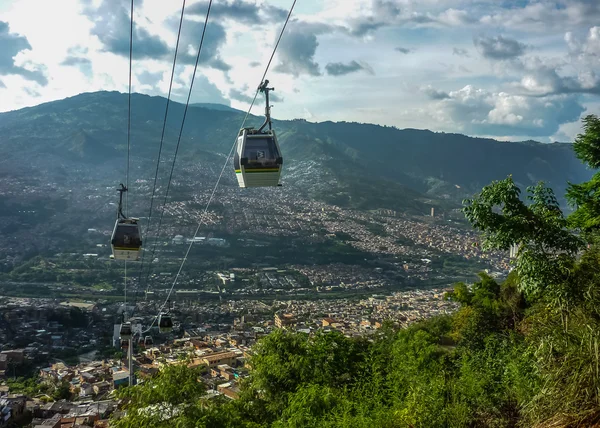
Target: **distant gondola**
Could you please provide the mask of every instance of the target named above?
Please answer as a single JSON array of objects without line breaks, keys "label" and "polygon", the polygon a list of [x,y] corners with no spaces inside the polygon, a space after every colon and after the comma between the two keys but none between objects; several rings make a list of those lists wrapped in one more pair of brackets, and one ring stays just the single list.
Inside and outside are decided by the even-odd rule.
[{"label": "distant gondola", "polygon": [[139,259],[142,243],[140,228],[137,218],[129,218],[123,214],[123,193],[128,190],[122,183],[119,188],[120,196],[117,214],[117,219],[113,231],[111,239],[111,246],[114,259],[121,260],[127,260],[134,261]]},{"label": "distant gondola", "polygon": [[[240,130],[237,139],[234,157],[234,167],[239,186],[243,188],[250,187],[270,187],[279,186],[283,160],[275,132],[272,129],[269,100],[269,91],[275,89],[266,87],[270,81],[266,80],[258,89],[266,95],[265,122],[258,130],[251,128],[244,128]],[[270,126],[267,131],[263,131],[266,125]]]},{"label": "distant gondola", "polygon": [[121,324],[120,331],[120,338],[123,340],[128,341],[132,336],[132,331],[131,324],[128,322]]},{"label": "distant gondola", "polygon": [[167,333],[171,331],[172,331],[173,325],[172,319],[171,316],[165,313],[161,313],[159,316],[158,324],[160,333]]}]

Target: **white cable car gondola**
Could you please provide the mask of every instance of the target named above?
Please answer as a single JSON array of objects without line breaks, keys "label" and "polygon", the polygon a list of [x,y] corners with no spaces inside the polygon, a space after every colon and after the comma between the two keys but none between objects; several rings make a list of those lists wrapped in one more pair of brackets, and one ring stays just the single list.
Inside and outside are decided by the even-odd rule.
[{"label": "white cable car gondola", "polygon": [[158,322],[159,328],[160,333],[167,333],[172,331],[173,325],[172,319],[171,316],[166,313],[161,313],[159,316]]},{"label": "white cable car gondola", "polygon": [[132,331],[131,324],[128,322],[121,324],[120,331],[120,337],[122,340],[127,341],[132,337]]},{"label": "white cable car gondola", "polygon": [[152,336],[145,336],[144,341],[144,345],[145,347],[149,347],[153,345],[153,340]]},{"label": "white cable car gondola", "polygon": [[[267,88],[269,81],[265,80],[258,89],[266,95],[265,121],[259,129],[247,128],[241,129],[238,135],[236,149],[234,156],[234,167],[239,186],[243,188],[250,187],[269,187],[280,186],[279,182],[282,168],[283,160],[275,133],[272,129],[269,101],[269,92],[275,88]],[[270,125],[268,131],[263,131],[266,125]]]},{"label": "white cable car gondola", "polygon": [[111,246],[114,259],[134,261],[139,259],[141,251],[142,242],[137,218],[127,218],[122,211],[122,202],[123,192],[127,192],[127,188],[121,184],[120,192],[120,196],[117,219],[113,231],[111,239]]}]

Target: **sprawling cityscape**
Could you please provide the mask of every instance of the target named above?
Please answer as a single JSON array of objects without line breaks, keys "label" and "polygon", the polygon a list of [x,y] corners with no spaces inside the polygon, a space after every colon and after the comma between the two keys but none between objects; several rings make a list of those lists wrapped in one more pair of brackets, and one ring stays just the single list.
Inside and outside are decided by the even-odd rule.
[{"label": "sprawling cityscape", "polygon": [[[461,223],[459,212],[436,216],[434,208],[420,217],[383,209],[368,211],[345,208],[304,198],[292,188],[288,193],[276,192],[267,198],[261,193],[229,199],[222,197],[207,211],[202,211],[209,195],[201,191],[186,201],[172,201],[166,204],[161,234],[147,236],[144,254],[146,270],[139,271],[140,262],[128,264],[129,277],[123,277],[123,263],[110,259],[111,224],[94,216],[81,230],[81,240],[68,252],[53,252],[52,248],[29,260],[18,256],[24,252],[10,236],[0,251],[6,273],[0,305],[0,380],[1,407],[12,421],[26,421],[33,427],[88,425],[101,426],[119,407],[111,392],[130,382],[141,382],[166,364],[182,364],[208,367],[203,378],[209,397],[224,396],[234,400],[239,394],[239,382],[249,374],[246,360],[256,340],[279,328],[306,333],[335,330],[349,337],[373,334],[387,323],[401,327],[426,318],[455,311],[457,304],[443,299],[455,281],[472,279],[477,271],[486,270],[493,276],[503,277],[509,272],[508,254],[481,252],[476,234]],[[48,393],[32,396],[10,387],[21,374],[34,372]],[[92,209],[109,215],[114,189],[108,186],[101,190],[95,186]],[[127,356],[128,349],[119,337],[124,311],[130,316],[133,329],[131,371]],[[175,328],[169,333],[161,333],[155,318],[166,297]],[[184,252],[191,247],[190,261],[178,274]],[[197,236],[192,235],[198,220],[202,225]],[[53,298],[34,297],[42,293]]]},{"label": "sprawling cityscape", "polygon": [[[434,205],[420,215],[403,213],[387,209],[359,210],[310,199],[293,184],[284,191],[241,191],[226,183],[213,201],[209,189],[196,186],[196,168],[188,170],[174,188],[176,196],[165,203],[161,231],[143,229],[146,219],[140,218],[144,235],[143,261],[125,264],[111,259],[111,214],[115,209],[115,187],[98,185],[94,178],[71,190],[56,184],[28,187],[17,181],[2,182],[0,195],[15,198],[19,185],[32,200],[48,194],[85,214],[86,221],[69,230],[69,238],[60,234],[66,220],[57,215],[37,223],[38,207],[6,219],[13,231],[0,245],[0,344],[0,409],[6,420],[35,427],[106,426],[109,416],[120,410],[113,391],[121,386],[142,381],[168,363],[207,367],[202,379],[210,397],[238,398],[240,380],[248,376],[247,358],[257,340],[278,328],[310,334],[320,331],[338,331],[348,337],[372,335],[387,324],[400,328],[435,315],[452,313],[458,305],[443,298],[456,281],[473,281],[476,273],[485,270],[493,277],[504,278],[510,270],[508,254],[481,251],[476,234],[465,224],[460,210],[455,208],[437,213]],[[46,392],[30,395],[18,380],[24,375],[34,376]],[[166,306],[175,323],[172,332],[161,332],[156,317]],[[120,326],[126,317],[132,325],[131,368],[128,356],[128,342],[120,339]],[[149,179],[136,182],[139,198],[148,201],[151,193]],[[136,209],[143,214],[149,206],[143,204]],[[181,262],[190,249],[186,265]]]},{"label": "sprawling cityscape", "polygon": [[[456,308],[456,303],[444,300],[444,289],[430,289],[398,292],[387,295],[373,295],[365,299],[277,300],[267,303],[256,300],[233,300],[203,305],[194,299],[181,300],[169,310],[176,320],[173,331],[162,335],[156,325],[141,334],[133,334],[132,367],[136,380],[157,372],[164,364],[181,364],[184,360],[190,367],[204,365],[208,369],[202,380],[206,385],[209,396],[223,395],[235,400],[239,391],[238,384],[249,373],[245,361],[255,341],[279,327],[309,334],[319,331],[337,330],[348,336],[369,335],[388,323],[403,326],[433,315],[449,313]],[[48,393],[34,396],[12,393],[8,385],[0,386],[0,404],[4,412],[8,411],[8,420],[19,421],[29,418],[33,427],[59,426],[70,423],[99,426],[117,409],[117,401],[111,398],[111,391],[129,383],[130,375],[126,349],[122,348],[117,314],[122,313],[125,306],[102,301],[95,303],[77,303],[45,299],[0,297],[1,318],[0,323],[0,377],[10,379],[24,368],[36,367],[41,382],[47,385]],[[139,302],[132,322],[135,332],[136,324],[150,325],[157,309],[157,304]],[[62,399],[52,395],[64,388]],[[152,345],[145,342],[146,337],[152,337]]]},{"label": "sprawling cityscape", "polygon": [[145,0],[0,0],[0,428],[213,428],[600,427],[600,286],[599,209],[600,165],[600,0],[457,1],[369,0],[290,1],[274,0],[183,1]]},{"label": "sprawling cityscape", "polygon": [[[61,210],[75,209],[86,220],[73,226],[73,215],[50,215],[36,204],[5,218],[11,231],[0,244],[0,378],[0,411],[8,422],[34,427],[107,426],[109,417],[120,409],[113,392],[121,386],[143,381],[167,364],[186,364],[191,367],[207,367],[202,378],[208,397],[238,398],[240,382],[249,375],[247,360],[257,340],[278,328],[312,335],[319,331],[337,331],[348,337],[373,335],[388,324],[400,328],[432,316],[454,312],[458,305],[443,298],[456,281],[473,281],[477,272],[486,271],[493,277],[504,278],[510,270],[509,254],[482,251],[477,234],[467,226],[460,208],[438,209],[435,203],[419,214],[383,209],[366,210],[343,207],[310,198],[294,182],[283,191],[240,190],[226,182],[212,200],[211,189],[196,184],[201,173],[196,166],[185,170],[164,207],[159,234],[154,227],[163,205],[155,207],[152,229],[145,229],[147,218],[140,215],[144,242],[141,261],[126,264],[112,259],[110,241],[116,196],[115,188],[93,176],[73,189],[50,182],[44,186],[28,186],[19,180],[1,182],[0,197],[15,198],[23,192],[34,201],[47,198],[65,203]],[[166,307],[175,324],[171,332],[161,332],[156,317]],[[121,340],[120,327],[126,317],[133,327],[130,366],[128,341]],[[148,201],[152,190],[149,179],[136,181],[137,198]],[[23,376],[36,379],[44,392],[29,393]],[[135,208],[142,214],[148,210],[147,202]]]}]

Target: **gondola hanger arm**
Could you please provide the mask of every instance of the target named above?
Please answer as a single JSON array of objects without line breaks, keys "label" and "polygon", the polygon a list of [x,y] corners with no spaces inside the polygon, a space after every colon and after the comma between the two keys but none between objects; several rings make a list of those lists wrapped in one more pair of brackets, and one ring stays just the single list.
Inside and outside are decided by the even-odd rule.
[{"label": "gondola hanger arm", "polygon": [[258,130],[259,133],[262,133],[264,128],[268,123],[270,131],[272,128],[271,118],[270,113],[269,92],[274,90],[274,87],[268,88],[269,80],[265,80],[259,87],[258,90],[265,93],[265,99],[266,103],[265,110],[265,121],[262,125]]},{"label": "gondola hanger arm", "polygon": [[123,193],[128,191],[128,188],[122,183],[120,183],[120,188],[116,189],[120,194],[119,198],[118,213],[118,218],[122,218],[125,219],[128,218],[124,215],[122,210],[123,206]]}]

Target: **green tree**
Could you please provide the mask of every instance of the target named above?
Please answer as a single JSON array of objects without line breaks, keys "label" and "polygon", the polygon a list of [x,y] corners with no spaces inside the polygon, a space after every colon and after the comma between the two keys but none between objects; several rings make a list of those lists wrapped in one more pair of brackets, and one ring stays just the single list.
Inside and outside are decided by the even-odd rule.
[{"label": "green tree", "polygon": [[[600,226],[600,172],[596,172],[590,181],[579,184],[573,184],[569,183],[566,196],[570,204],[576,209],[568,218],[570,223],[575,227],[581,230],[591,240]],[[573,145],[576,156],[590,168],[596,170],[600,167],[600,118],[594,115],[588,115],[583,120],[583,125],[584,133],[577,136]]]},{"label": "green tree", "polygon": [[69,382],[65,380],[64,380],[58,384],[55,389],[51,395],[55,400],[59,400],[63,399],[68,400],[70,399],[72,395]]},{"label": "green tree", "polygon": [[[529,189],[530,206],[525,205],[519,198],[519,191],[510,178],[487,186],[472,200],[466,201],[465,214],[474,227],[483,232],[487,248],[504,250],[513,242],[521,245],[515,264],[516,269],[502,286],[499,298],[516,320],[507,331],[491,331],[483,337],[484,347],[459,354],[463,375],[460,379],[461,395],[469,401],[475,400],[471,393],[479,391],[483,398],[488,391],[494,392],[487,409],[507,408],[519,418],[523,426],[591,426],[600,419],[600,375],[598,371],[600,364],[600,273],[600,253],[596,244],[576,257],[577,250],[582,248],[582,242],[568,227],[579,229],[588,242],[597,243],[600,209],[598,189],[600,176],[597,172],[590,181],[579,185],[570,184],[567,197],[576,210],[565,220],[551,191],[541,184]],[[577,137],[574,148],[579,158],[594,170],[600,167],[600,121],[594,115],[584,118],[584,133]],[[461,317],[471,320],[471,327],[483,326],[480,320],[465,316],[465,309],[478,313],[473,296],[459,287],[456,294],[464,306],[455,317],[455,321]],[[530,305],[521,321],[522,303],[516,288],[527,293]],[[494,377],[485,366],[510,376]],[[478,406],[469,405],[471,417]],[[506,332],[511,340],[506,342]]]},{"label": "green tree", "polygon": [[166,365],[152,378],[142,384],[120,389],[117,393],[117,397],[123,401],[122,409],[124,413],[121,417],[113,419],[111,426],[122,428],[129,428],[145,426],[160,427],[177,427],[196,426],[196,421],[201,418],[202,409],[200,405],[200,398],[205,390],[204,384],[199,379],[202,373],[201,369],[189,368],[183,364]]},{"label": "green tree", "polygon": [[9,379],[6,381],[11,393],[20,393],[25,395],[29,397],[32,397],[40,393],[44,393],[48,391],[49,387],[46,383],[41,382],[40,377],[36,375],[29,378],[19,377],[15,380]]},{"label": "green tree", "polygon": [[564,281],[573,265],[577,251],[582,247],[582,241],[567,228],[567,221],[563,215],[553,191],[542,183],[527,188],[529,205],[520,199],[520,191],[510,176],[503,180],[493,182],[472,199],[465,200],[464,212],[471,224],[483,234],[483,249],[508,251],[511,245],[518,244],[520,248],[514,265],[520,278],[519,286],[526,295],[533,298],[539,297],[546,290],[555,291],[552,287]]}]

